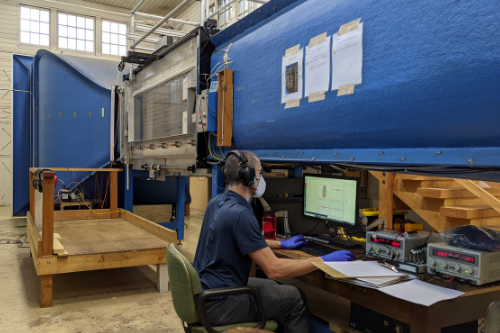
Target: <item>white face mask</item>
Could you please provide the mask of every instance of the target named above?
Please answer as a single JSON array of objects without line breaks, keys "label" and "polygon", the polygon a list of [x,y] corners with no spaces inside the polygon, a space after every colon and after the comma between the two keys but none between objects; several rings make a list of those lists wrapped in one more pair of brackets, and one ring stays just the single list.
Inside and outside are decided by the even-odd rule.
[{"label": "white face mask", "polygon": [[261,175],[261,176],[258,187],[256,191],[256,192],[253,197],[257,198],[262,196],[264,193],[266,189],[266,184],[263,175]]}]

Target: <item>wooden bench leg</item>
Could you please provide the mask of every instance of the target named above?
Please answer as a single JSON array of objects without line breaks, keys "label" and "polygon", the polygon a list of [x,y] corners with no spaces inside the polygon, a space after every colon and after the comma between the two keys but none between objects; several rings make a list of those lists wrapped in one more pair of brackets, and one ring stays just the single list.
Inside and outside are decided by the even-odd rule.
[{"label": "wooden bench leg", "polygon": [[52,307],[53,289],[53,276],[51,275],[42,275],[41,278],[41,307],[44,308],[48,307]]},{"label": "wooden bench leg", "polygon": [[169,291],[169,287],[168,270],[167,264],[158,264],[157,267],[157,291],[160,293],[165,293]]}]

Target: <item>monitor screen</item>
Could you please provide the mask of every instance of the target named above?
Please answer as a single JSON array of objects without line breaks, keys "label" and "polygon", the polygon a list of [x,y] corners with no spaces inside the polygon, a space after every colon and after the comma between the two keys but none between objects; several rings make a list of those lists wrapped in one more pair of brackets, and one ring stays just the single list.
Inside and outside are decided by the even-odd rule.
[{"label": "monitor screen", "polygon": [[335,177],[328,177],[316,175],[304,175],[304,205],[303,214],[307,217],[335,222],[344,226],[355,226],[358,219],[358,207],[359,179],[355,178]]}]

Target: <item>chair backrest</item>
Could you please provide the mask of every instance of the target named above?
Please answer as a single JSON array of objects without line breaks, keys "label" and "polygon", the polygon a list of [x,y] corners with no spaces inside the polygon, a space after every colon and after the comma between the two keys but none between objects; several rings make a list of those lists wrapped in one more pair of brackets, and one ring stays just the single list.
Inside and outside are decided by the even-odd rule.
[{"label": "chair backrest", "polygon": [[500,332],[500,301],[495,301],[490,304],[487,310],[486,323],[485,333],[496,333]]},{"label": "chair backrest", "polygon": [[168,272],[174,307],[177,314],[183,321],[189,324],[198,322],[199,318],[196,306],[195,295],[202,292],[201,282],[195,269],[179,250],[174,242],[167,245],[167,258]]}]

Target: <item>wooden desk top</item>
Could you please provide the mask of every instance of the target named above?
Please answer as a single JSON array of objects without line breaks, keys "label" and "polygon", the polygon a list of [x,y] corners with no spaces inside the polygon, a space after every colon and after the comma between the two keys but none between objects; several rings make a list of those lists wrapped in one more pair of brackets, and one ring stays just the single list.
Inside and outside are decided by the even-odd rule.
[{"label": "wooden desk top", "polygon": [[[444,287],[453,287],[466,293],[456,299],[439,302],[427,307],[396,298],[374,289],[358,287],[338,280],[327,279],[324,272],[317,270],[296,279],[308,284],[366,307],[411,325],[411,333],[416,332],[436,333],[441,331],[441,328],[485,318],[487,308],[491,302],[500,299],[500,282],[483,286],[477,286],[456,282],[447,285],[445,281],[431,279],[427,282]],[[279,257],[293,259],[304,259],[314,257],[299,250],[286,250],[278,249],[273,252]],[[359,249],[355,250],[359,259],[364,257]],[[420,274],[422,280],[425,274]]]}]

